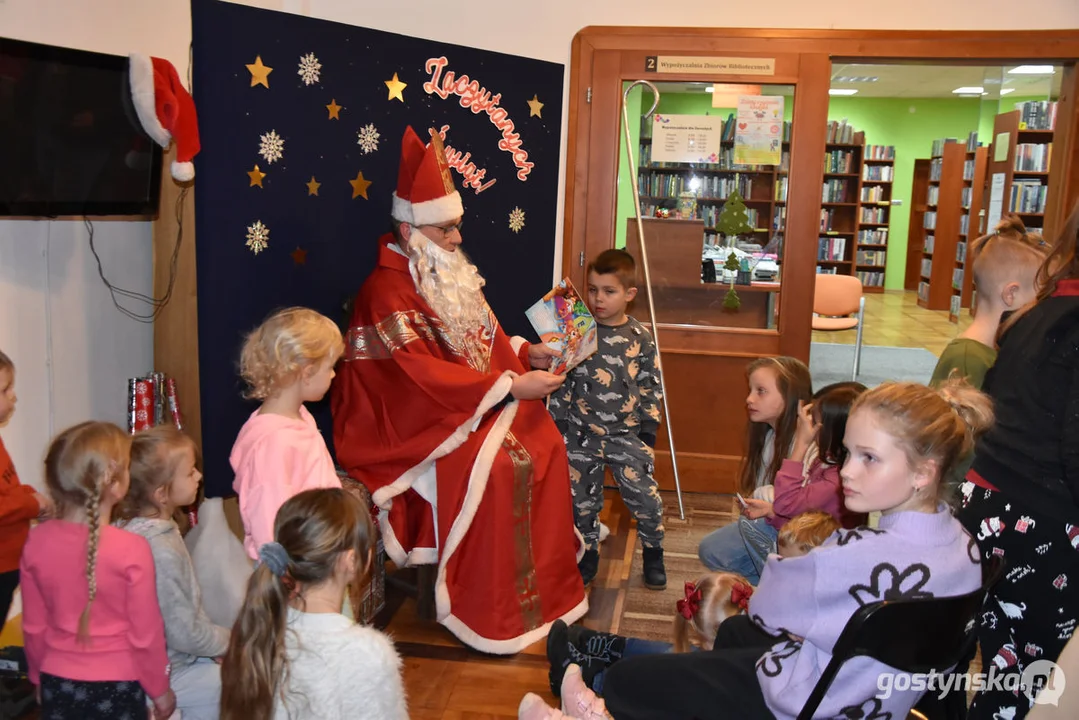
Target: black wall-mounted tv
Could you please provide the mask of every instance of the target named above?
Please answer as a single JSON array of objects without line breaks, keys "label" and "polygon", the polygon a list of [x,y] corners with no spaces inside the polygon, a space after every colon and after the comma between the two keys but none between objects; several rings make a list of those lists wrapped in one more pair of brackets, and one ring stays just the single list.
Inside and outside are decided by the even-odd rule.
[{"label": "black wall-mounted tv", "polygon": [[151,215],[157,211],[161,178],[161,149],[142,130],[131,102],[126,57],[123,57],[0,38],[0,216]]}]

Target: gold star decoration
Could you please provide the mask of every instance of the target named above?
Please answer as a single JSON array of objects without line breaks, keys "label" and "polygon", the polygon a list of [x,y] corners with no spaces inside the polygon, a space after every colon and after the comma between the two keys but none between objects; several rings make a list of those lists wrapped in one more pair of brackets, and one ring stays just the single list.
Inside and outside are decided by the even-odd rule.
[{"label": "gold star decoration", "polygon": [[322,183],[317,182],[314,176],[312,176],[310,181],[306,184],[308,191],[308,196],[318,196],[318,190],[321,184]]},{"label": "gold star decoration", "polygon": [[335,99],[332,99],[330,104],[326,105],[328,112],[328,119],[339,119],[339,113],[343,106],[337,105]]},{"label": "gold star decoration", "polygon": [[398,80],[398,74],[395,72],[392,79],[384,82],[388,89],[388,100],[398,99],[399,101],[404,102],[402,92],[408,85]]},{"label": "gold star decoration", "polygon": [[295,265],[299,266],[301,265],[305,265],[306,261],[306,257],[307,251],[299,247],[298,247],[290,254]]},{"label": "gold star decoration", "polygon": [[247,172],[250,179],[250,183],[249,187],[257,186],[263,188],[262,181],[266,174],[260,171],[259,167],[256,163],[253,170]]},{"label": "gold star decoration", "polygon": [[363,175],[362,171],[359,171],[357,175],[356,179],[349,181],[353,189],[352,199],[362,196],[365,200],[368,199],[367,192],[368,187],[372,184],[372,181],[366,180]]},{"label": "gold star decoration", "polygon": [[262,63],[261,57],[257,55],[256,60],[253,64],[247,64],[246,67],[251,74],[251,82],[250,86],[262,85],[268,89],[268,75],[272,72],[273,68],[266,66]]},{"label": "gold star decoration", "polygon": [[530,117],[538,117],[542,118],[541,111],[544,105],[538,99],[538,95],[534,95],[533,99],[526,102],[530,108]]}]

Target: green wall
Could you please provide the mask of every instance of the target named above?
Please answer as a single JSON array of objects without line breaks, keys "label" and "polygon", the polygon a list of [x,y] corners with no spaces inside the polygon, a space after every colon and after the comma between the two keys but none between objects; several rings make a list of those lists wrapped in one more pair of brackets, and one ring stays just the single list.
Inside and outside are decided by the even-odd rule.
[{"label": "green wall", "polygon": [[[831,97],[829,105],[829,120],[846,120],[857,130],[865,132],[866,144],[895,145],[896,152],[895,180],[893,184],[893,199],[902,200],[902,205],[892,208],[886,277],[886,288],[903,289],[914,159],[930,157],[932,140],[952,136],[964,142],[971,131],[979,130],[979,140],[984,143],[991,141],[993,118],[999,110],[1012,110],[1013,104],[1029,98],[1003,99],[1000,103],[974,98],[911,99],[861,98],[855,97]],[[676,94],[670,93],[662,96],[658,111],[673,114],[730,114],[731,110],[711,108],[711,95],[694,93]],[[626,218],[633,218],[632,191],[620,135],[620,171],[616,241],[619,247],[624,246]],[[632,124],[641,111],[639,94],[635,101],[631,95],[629,110]],[[792,119],[793,98],[786,98],[785,119]],[[635,146],[639,127],[631,127]]]}]

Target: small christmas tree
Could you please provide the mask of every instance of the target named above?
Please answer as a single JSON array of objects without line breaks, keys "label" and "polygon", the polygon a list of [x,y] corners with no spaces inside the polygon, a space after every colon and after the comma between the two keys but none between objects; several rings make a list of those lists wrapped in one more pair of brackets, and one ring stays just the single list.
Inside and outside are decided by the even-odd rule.
[{"label": "small christmas tree", "polygon": [[733,311],[740,307],[740,300],[734,289],[735,280],[741,264],[733,251],[738,235],[752,232],[755,228],[750,224],[747,211],[742,197],[738,189],[732,189],[717,219],[716,229],[725,236],[727,242],[732,249],[724,266],[730,273],[730,287],[723,304],[724,308]]}]

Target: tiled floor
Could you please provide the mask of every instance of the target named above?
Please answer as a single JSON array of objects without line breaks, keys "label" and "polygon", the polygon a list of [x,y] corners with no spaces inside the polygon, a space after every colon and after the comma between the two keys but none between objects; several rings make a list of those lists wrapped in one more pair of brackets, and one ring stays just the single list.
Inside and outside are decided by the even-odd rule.
[{"label": "tiled floor", "polygon": [[[866,295],[865,326],[863,332],[863,343],[867,345],[924,348],[935,355],[939,355],[947,343],[970,324],[971,318],[968,310],[963,310],[958,325],[949,321],[947,311],[928,311],[917,306],[916,292],[887,291],[883,293]],[[813,342],[854,344],[856,335],[854,330],[838,332],[813,331],[812,338]]]}]

